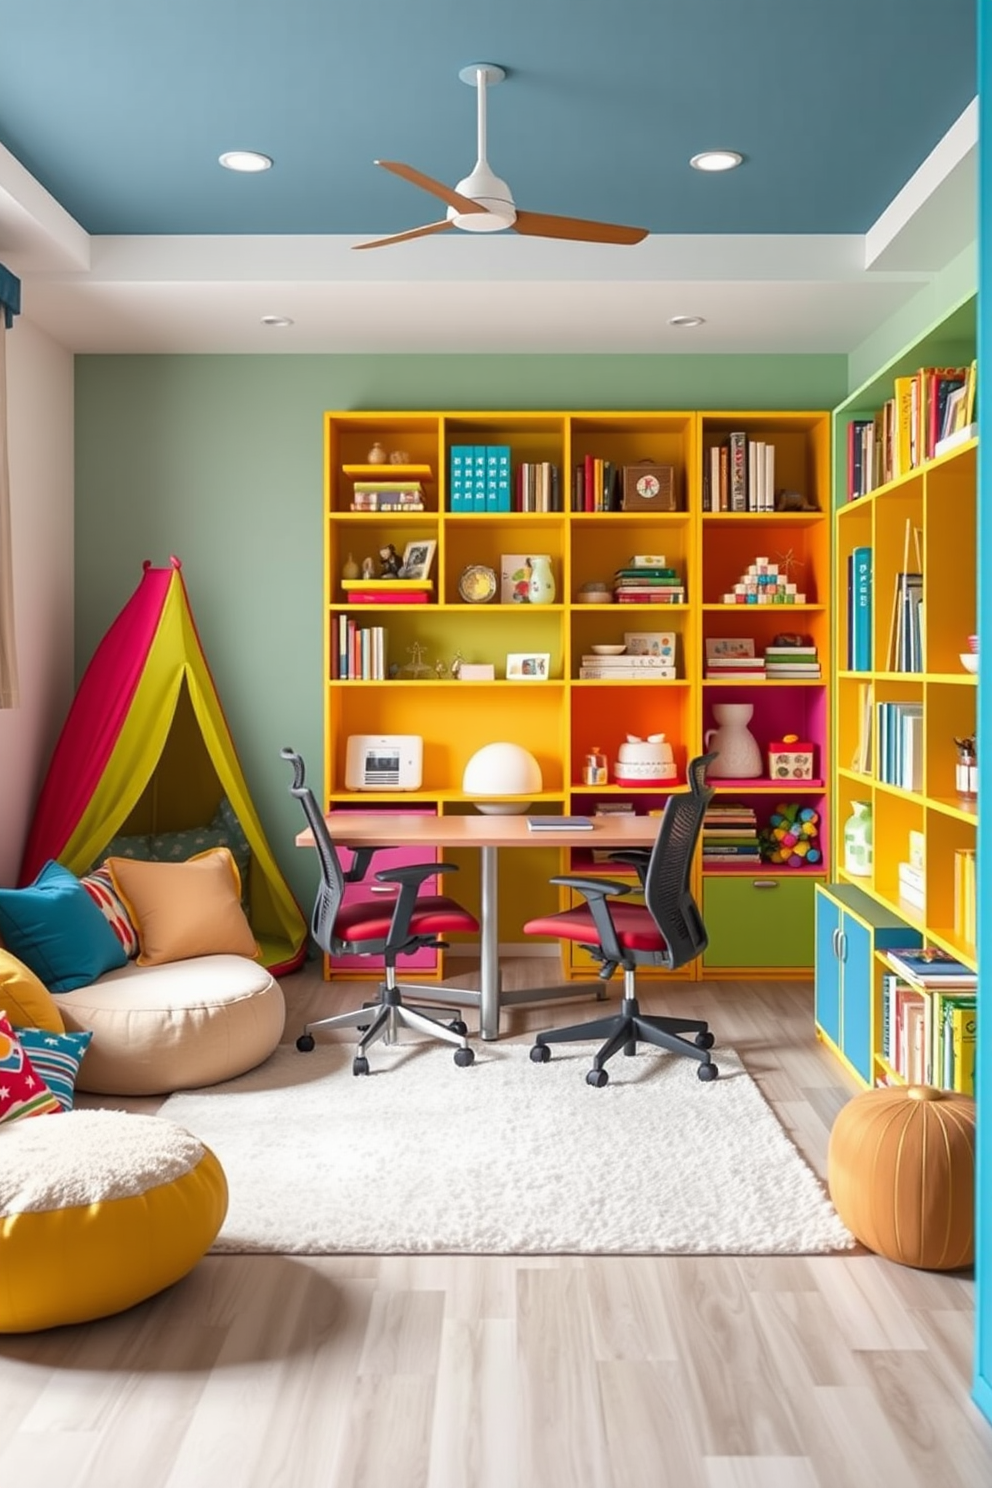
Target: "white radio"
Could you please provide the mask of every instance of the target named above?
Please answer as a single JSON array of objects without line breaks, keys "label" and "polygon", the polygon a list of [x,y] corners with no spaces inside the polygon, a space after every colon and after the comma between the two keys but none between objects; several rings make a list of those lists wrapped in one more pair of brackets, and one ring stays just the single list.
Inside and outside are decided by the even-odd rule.
[{"label": "white radio", "polygon": [[379,791],[419,789],[422,781],[423,741],[421,736],[409,735],[394,735],[376,736],[364,734],[349,736],[347,742],[345,781],[346,789]]}]

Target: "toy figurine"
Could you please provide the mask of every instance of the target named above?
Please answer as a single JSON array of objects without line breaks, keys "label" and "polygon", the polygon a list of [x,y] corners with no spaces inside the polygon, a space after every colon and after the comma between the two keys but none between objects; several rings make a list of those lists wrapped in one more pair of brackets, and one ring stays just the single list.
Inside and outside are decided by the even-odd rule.
[{"label": "toy figurine", "polygon": [[367,580],[375,577],[374,568],[374,560],[370,557],[366,557],[362,560],[361,571],[362,578]]},{"label": "toy figurine", "polygon": [[390,543],[379,549],[380,573],[380,578],[395,578],[399,576],[402,565],[402,561],[394,546]]}]

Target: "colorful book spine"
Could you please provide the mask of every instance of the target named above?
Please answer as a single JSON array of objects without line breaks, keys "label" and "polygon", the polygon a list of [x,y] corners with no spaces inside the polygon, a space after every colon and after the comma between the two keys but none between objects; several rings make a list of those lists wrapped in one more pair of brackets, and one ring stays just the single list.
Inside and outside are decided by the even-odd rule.
[{"label": "colorful book spine", "polygon": [[871,671],[872,607],[872,549],[868,546],[854,548],[852,555],[852,608],[851,612],[852,630],[852,671]]},{"label": "colorful book spine", "polygon": [[746,511],[748,507],[747,478],[747,437],[743,431],[733,431],[728,438],[729,457],[730,511]]}]

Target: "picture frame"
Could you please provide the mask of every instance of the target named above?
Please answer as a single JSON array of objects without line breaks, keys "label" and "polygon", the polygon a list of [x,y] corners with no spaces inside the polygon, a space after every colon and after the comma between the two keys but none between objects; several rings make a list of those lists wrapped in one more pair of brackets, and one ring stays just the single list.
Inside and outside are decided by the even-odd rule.
[{"label": "picture frame", "polygon": [[706,659],[711,660],[715,658],[753,658],[755,654],[755,642],[753,638],[741,637],[720,638],[716,637],[707,637],[705,643]]},{"label": "picture frame", "polygon": [[651,656],[663,659],[666,663],[675,664],[675,652],[676,640],[674,632],[624,632],[624,639],[627,655]]},{"label": "picture frame", "polygon": [[429,578],[437,546],[436,540],[430,539],[409,541],[404,548],[400,577],[407,579],[424,580]]},{"label": "picture frame", "polygon": [[538,681],[548,680],[550,672],[550,653],[508,653],[506,657],[506,680]]}]

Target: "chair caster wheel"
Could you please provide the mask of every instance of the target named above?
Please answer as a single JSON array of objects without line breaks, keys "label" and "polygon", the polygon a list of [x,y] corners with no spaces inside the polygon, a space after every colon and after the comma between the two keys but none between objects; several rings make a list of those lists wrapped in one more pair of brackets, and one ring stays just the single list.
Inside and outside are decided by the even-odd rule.
[{"label": "chair caster wheel", "polygon": [[302,1052],[311,1052],[315,1046],[315,1041],[313,1035],[308,1033],[304,1033],[297,1038],[296,1045],[297,1049]]},{"label": "chair caster wheel", "polygon": [[697,1034],[694,1040],[695,1046],[706,1051],[714,1046],[715,1038],[711,1031],[706,1031]]},{"label": "chair caster wheel", "polygon": [[457,1067],[467,1067],[473,1064],[475,1056],[473,1049],[469,1048],[457,1049],[454,1055],[454,1061]]},{"label": "chair caster wheel", "polygon": [[550,1048],[546,1045],[535,1044],[530,1051],[530,1061],[537,1063],[545,1063],[549,1061],[551,1056]]},{"label": "chair caster wheel", "polygon": [[700,1081],[707,1082],[711,1082],[717,1079],[719,1074],[718,1067],[710,1061],[699,1065],[697,1071],[697,1076]]},{"label": "chair caster wheel", "polygon": [[353,1061],[353,1076],[369,1075],[369,1063],[367,1058],[363,1056],[357,1056]]},{"label": "chair caster wheel", "polygon": [[608,1071],[603,1068],[593,1068],[586,1074],[586,1083],[596,1088],[604,1087],[608,1083],[609,1077]]},{"label": "chair caster wheel", "polygon": [[460,1036],[467,1036],[468,1030],[467,1024],[462,1019],[457,1019],[447,1024],[450,1031]]}]

